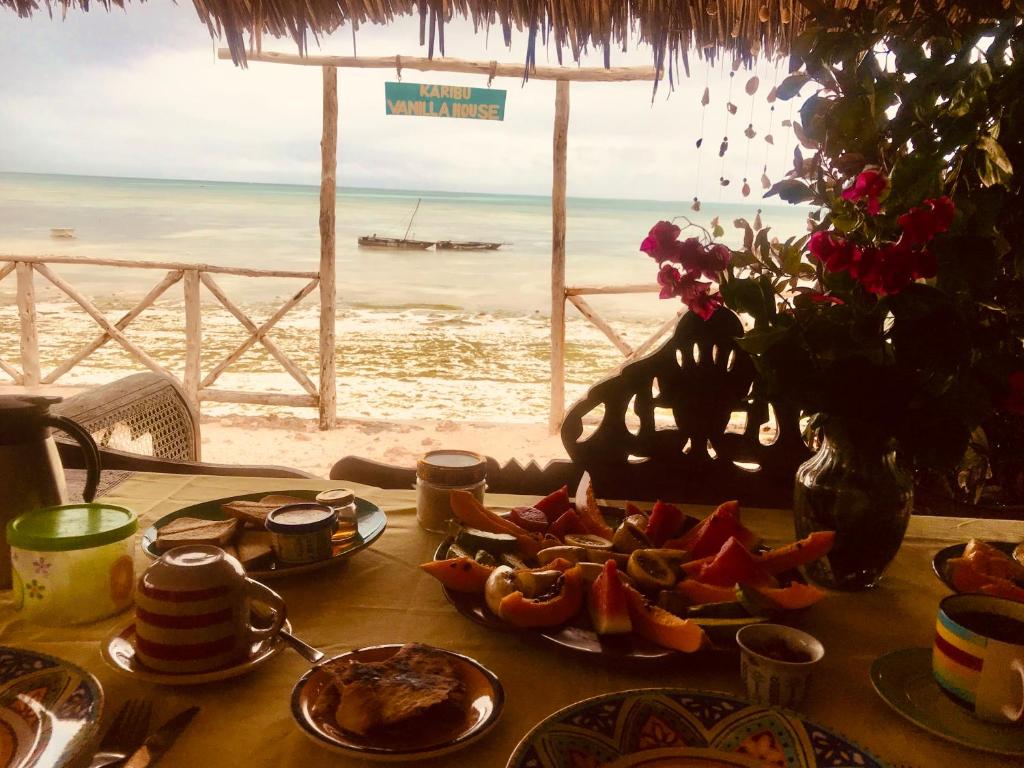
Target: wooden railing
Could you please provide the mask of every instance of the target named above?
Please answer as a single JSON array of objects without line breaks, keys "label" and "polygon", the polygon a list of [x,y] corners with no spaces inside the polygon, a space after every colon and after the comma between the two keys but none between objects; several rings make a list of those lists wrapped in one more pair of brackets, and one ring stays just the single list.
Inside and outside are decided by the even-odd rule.
[{"label": "wooden railing", "polygon": [[[135,360],[155,372],[176,378],[172,372],[124,334],[125,328],[169,289],[180,281],[183,286],[185,325],[185,349],[184,372],[180,380],[188,396],[197,407],[204,401],[311,407],[321,409],[321,422],[334,420],[334,355],[324,355],[321,343],[321,369],[319,386],[270,338],[269,333],[282,318],[320,285],[322,276],[317,272],[239,268],[187,263],[99,259],[54,255],[36,256],[0,254],[0,282],[14,272],[17,280],[17,300],[20,329],[20,368],[10,361],[0,359],[0,370],[16,384],[31,387],[54,384],[72,369],[110,341],[115,341]],[[85,345],[44,373],[40,363],[37,327],[35,281],[36,274],[46,280],[83,309],[100,328],[100,332]],[[158,270],[166,273],[132,308],[116,320],[111,320],[90,300],[50,267],[56,264],[98,267]],[[248,350],[258,342],[302,388],[303,394],[272,393],[220,389],[214,387],[220,376]],[[258,278],[286,278],[304,280],[305,284],[265,320],[258,325],[228,296],[217,281],[215,274]],[[203,331],[201,290],[204,285],[211,296],[248,331],[246,339],[204,374],[202,370]],[[333,305],[331,319],[320,318],[331,328],[330,342],[333,346]]]},{"label": "wooden railing", "polygon": [[558,285],[558,276],[554,274],[552,283],[554,304],[552,314],[551,349],[552,382],[549,417],[549,429],[553,434],[558,431],[565,414],[565,331],[566,327],[565,302],[570,303],[622,353],[623,357],[617,368],[647,353],[676,326],[680,316],[686,311],[685,306],[660,326],[652,335],[634,348],[583,297],[589,295],[617,295],[647,293],[658,293],[659,287],[655,284],[643,284],[612,286],[564,286],[564,271],[562,277],[563,285]]}]

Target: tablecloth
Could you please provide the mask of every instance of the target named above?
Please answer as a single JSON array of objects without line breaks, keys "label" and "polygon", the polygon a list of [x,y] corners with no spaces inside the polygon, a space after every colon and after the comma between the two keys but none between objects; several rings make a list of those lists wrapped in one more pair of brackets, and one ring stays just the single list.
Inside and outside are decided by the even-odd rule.
[{"label": "tablecloth", "polygon": [[[416,523],[414,491],[389,491],[354,485],[357,494],[379,505],[389,516],[384,537],[343,565],[270,583],[286,599],[295,634],[330,654],[362,646],[416,641],[451,649],[474,658],[497,674],[505,687],[506,707],[500,722],[485,739],[453,755],[419,763],[424,766],[475,766],[501,768],[518,742],[540,720],[566,705],[601,693],[642,687],[679,686],[743,695],[736,654],[682,655],[648,668],[615,666],[519,635],[496,632],[470,622],[448,605],[437,582],[416,567],[431,557],[441,537],[421,530]],[[1007,540],[1024,539],[1024,523],[915,516],[901,551],[879,588],[863,593],[834,593],[805,613],[798,625],[823,641],[827,654],[815,672],[802,712],[811,720],[842,733],[894,767],[931,768],[935,766],[1006,766],[1014,761],[962,748],[924,732],[892,712],[871,687],[868,668],[876,657],[899,648],[930,645],[938,601],[949,592],[931,572],[931,556],[942,546],[975,536]],[[105,722],[124,699],[143,695],[155,697],[158,722],[194,702],[203,708],[162,764],[197,768],[359,766],[371,764],[327,751],[307,738],[291,717],[289,702],[292,687],[309,665],[289,648],[248,676],[199,687],[149,686],[121,677],[100,659],[100,640],[131,619],[130,613],[89,625],[55,629],[33,626],[16,617],[7,591],[0,598],[0,642],[50,653],[80,664],[100,678],[108,704]],[[192,503],[244,493],[337,487],[337,481],[179,476],[136,473],[105,499],[135,509],[143,528],[167,513]],[[743,521],[774,544],[793,540],[791,511],[746,509]],[[514,505],[516,497],[489,496],[489,504]]]}]

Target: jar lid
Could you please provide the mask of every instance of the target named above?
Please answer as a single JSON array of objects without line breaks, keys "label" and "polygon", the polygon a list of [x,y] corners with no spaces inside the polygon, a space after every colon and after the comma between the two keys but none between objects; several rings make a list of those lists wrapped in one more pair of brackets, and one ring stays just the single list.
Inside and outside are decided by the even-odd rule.
[{"label": "jar lid", "polygon": [[285,505],[274,510],[266,517],[265,526],[268,531],[279,533],[292,534],[308,533],[327,527],[333,527],[336,519],[334,511],[331,507],[321,504],[308,502]]},{"label": "jar lid", "polygon": [[124,507],[102,504],[74,504],[44,508],[23,514],[7,524],[7,539],[10,546],[32,551],[68,551],[92,548],[120,541],[135,533],[137,529],[137,518],[134,512]]},{"label": "jar lid", "polygon": [[351,489],[345,488],[339,488],[319,492],[314,499],[317,503],[333,506],[346,506],[354,503],[355,499],[355,494]]},{"label": "jar lid", "polygon": [[417,476],[421,479],[440,485],[449,486],[471,485],[486,479],[486,459],[481,455],[471,451],[448,449],[428,451],[417,462]]}]

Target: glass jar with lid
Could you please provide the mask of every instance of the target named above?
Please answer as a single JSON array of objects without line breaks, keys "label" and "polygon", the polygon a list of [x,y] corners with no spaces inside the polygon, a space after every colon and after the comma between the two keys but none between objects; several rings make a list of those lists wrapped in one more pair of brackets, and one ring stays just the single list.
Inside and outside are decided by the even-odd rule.
[{"label": "glass jar with lid", "polygon": [[453,517],[450,501],[450,491],[455,490],[468,491],[482,503],[486,486],[486,459],[481,455],[470,451],[449,449],[442,449],[428,452],[417,461],[417,519],[421,527],[432,532],[443,533],[447,531],[448,523]]}]

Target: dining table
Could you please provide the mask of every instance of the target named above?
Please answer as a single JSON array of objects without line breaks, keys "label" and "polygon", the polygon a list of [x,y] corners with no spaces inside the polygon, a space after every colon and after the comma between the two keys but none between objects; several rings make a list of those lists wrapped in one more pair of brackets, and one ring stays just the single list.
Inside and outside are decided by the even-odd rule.
[{"label": "dining table", "polygon": [[[531,632],[498,632],[461,616],[446,600],[440,584],[417,566],[432,558],[443,536],[423,530],[417,523],[415,490],[389,490],[323,479],[282,479],[134,473],[110,488],[101,501],[131,508],[139,517],[139,533],[163,516],[191,504],[243,494],[351,487],[358,496],[378,505],[387,515],[387,530],[371,547],[333,566],[268,582],[284,598],[294,634],[331,656],[353,649],[381,644],[420,642],[470,656],[497,675],[504,687],[505,705],[499,722],[484,738],[455,753],[417,763],[423,766],[473,766],[501,768],[524,736],[545,717],[575,702],[604,693],[667,686],[744,696],[736,649],[677,654],[644,664],[611,660],[549,644]],[[932,572],[931,559],[940,548],[975,537],[1011,541],[1024,540],[1024,521],[913,516],[900,551],[878,586],[865,592],[832,592],[792,621],[824,643],[825,656],[815,669],[800,715],[853,741],[892,768],[993,768],[1022,763],[1010,758],[966,748],[929,734],[894,712],[873,689],[868,670],[875,658],[897,649],[931,646],[938,602],[951,592]],[[309,738],[291,716],[291,690],[311,665],[289,647],[245,676],[198,686],[166,686],[139,682],[108,667],[101,656],[101,642],[132,619],[131,611],[91,624],[54,628],[29,624],[15,611],[9,590],[0,594],[0,644],[44,652],[74,662],[98,677],[105,695],[104,729],[125,699],[147,697],[154,701],[154,724],[196,704],[201,711],[162,760],[168,768],[299,768],[371,765],[369,761],[329,751]],[[794,540],[792,510],[743,508],[743,522],[773,546]],[[531,503],[537,499],[488,494],[486,504],[499,508]],[[151,561],[136,545],[137,574]],[[711,507],[687,506],[689,514],[706,515]]]}]

